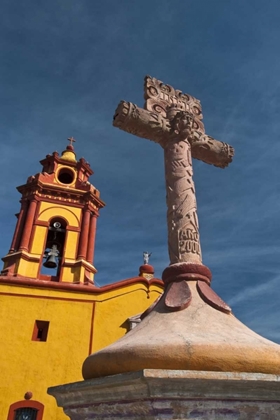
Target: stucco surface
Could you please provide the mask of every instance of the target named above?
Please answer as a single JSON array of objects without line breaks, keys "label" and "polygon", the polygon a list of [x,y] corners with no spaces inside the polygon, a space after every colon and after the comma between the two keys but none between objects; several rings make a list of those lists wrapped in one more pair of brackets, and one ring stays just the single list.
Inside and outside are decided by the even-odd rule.
[{"label": "stucco surface", "polygon": [[[33,392],[33,399],[41,402],[45,407],[43,418],[47,420],[68,420],[61,408],[57,407],[54,399],[46,394],[46,390],[49,386],[83,379],[81,373],[81,365],[88,354],[111,343],[123,335],[126,331],[124,323],[127,318],[146,309],[159,294],[161,288],[148,282],[134,281],[110,285],[103,288],[85,287],[83,293],[77,285],[77,290],[62,290],[52,288],[52,283],[48,287],[39,287],[43,282],[37,281],[32,287],[28,286],[2,283],[0,277],[0,327],[2,339],[2,356],[0,362],[1,378],[0,383],[0,419],[6,420],[10,405],[22,399],[27,390]],[[50,321],[47,342],[32,341],[32,336],[35,320]]]}]

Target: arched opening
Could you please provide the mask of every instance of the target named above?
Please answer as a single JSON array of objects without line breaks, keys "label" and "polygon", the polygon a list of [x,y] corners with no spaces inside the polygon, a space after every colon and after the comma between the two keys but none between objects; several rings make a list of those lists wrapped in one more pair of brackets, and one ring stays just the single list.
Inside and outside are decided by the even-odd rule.
[{"label": "arched opening", "polygon": [[64,253],[65,240],[66,232],[66,221],[60,217],[56,217],[50,220],[47,236],[43,259],[41,267],[40,278],[49,277],[48,279],[55,281],[59,281],[59,277],[60,273],[62,258]]},{"label": "arched opening", "polygon": [[58,177],[59,182],[63,183],[64,184],[71,184],[74,180],[75,174],[71,169],[67,168],[61,168],[59,172],[57,177]]}]

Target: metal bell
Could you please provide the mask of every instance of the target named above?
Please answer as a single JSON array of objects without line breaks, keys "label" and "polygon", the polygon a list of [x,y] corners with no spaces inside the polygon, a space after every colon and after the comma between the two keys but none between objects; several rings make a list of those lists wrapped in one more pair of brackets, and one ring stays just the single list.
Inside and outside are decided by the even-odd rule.
[{"label": "metal bell", "polygon": [[56,268],[57,266],[56,260],[54,255],[49,255],[51,256],[47,257],[46,261],[44,262],[43,266],[49,268]]},{"label": "metal bell", "polygon": [[59,252],[57,248],[57,245],[54,244],[51,249],[51,250],[44,256],[48,258],[46,260],[43,264],[44,267],[49,268],[56,268],[57,266],[56,257],[58,256]]}]

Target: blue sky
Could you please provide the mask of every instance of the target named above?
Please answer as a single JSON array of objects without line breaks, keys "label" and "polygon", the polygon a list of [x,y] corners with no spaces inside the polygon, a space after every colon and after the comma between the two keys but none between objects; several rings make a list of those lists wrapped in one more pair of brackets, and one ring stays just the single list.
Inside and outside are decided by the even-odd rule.
[{"label": "blue sky", "polygon": [[0,43],[1,60],[0,73],[1,169],[2,181],[0,185],[2,200],[0,210],[1,234],[0,255],[5,255],[9,248],[15,224],[14,214],[19,210],[19,195],[15,188],[25,182],[27,177],[42,170],[38,161],[51,152],[64,150],[69,136],[76,137],[75,149],[78,157],[86,157],[95,172],[91,181],[101,192],[101,196],[107,205],[101,212],[98,222],[95,261],[98,272],[95,280],[101,285],[137,275],[144,249],[153,252],[151,260],[158,277],[168,264],[163,154],[158,145],[125,133],[111,126],[114,111],[121,98],[143,106],[143,77],[149,74],[201,100],[207,134],[234,146],[236,152],[233,164],[223,170],[195,161],[194,166],[203,261],[213,272],[213,288],[231,305],[236,316],[256,331],[280,343],[280,286],[280,222],[279,160],[280,156],[280,57],[280,5],[278,0],[202,0],[198,1],[132,0],[94,2],[90,0],[59,0],[19,2],[14,0],[3,0],[1,8]]}]

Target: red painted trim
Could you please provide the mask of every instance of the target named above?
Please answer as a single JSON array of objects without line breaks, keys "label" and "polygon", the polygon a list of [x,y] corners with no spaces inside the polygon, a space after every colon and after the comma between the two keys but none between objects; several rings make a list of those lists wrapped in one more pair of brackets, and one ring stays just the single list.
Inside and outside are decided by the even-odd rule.
[{"label": "red painted trim", "polygon": [[42,280],[54,282],[55,280],[55,282],[59,281],[58,276],[53,276],[49,275],[39,274],[39,279]]},{"label": "red painted trim", "polygon": [[35,279],[14,277],[10,276],[0,276],[0,283],[35,287],[52,289],[73,291],[96,294],[99,294],[105,291],[113,291],[125,286],[132,285],[137,283],[142,284],[149,288],[151,285],[155,285],[159,286],[163,288],[163,284],[162,280],[154,278],[150,280],[142,277],[136,277],[124,280],[101,287],[97,287],[93,285],[77,284],[62,282],[57,282],[46,281]]},{"label": "red painted trim", "polygon": [[136,277],[127,279],[111,284],[103,286],[97,289],[101,290],[99,291],[104,291],[113,290],[118,288],[136,283],[142,283],[149,287],[152,285],[157,285],[163,287],[164,283],[161,279],[154,278],[150,280],[148,280],[142,277],[138,276]]},{"label": "red painted trim", "polygon": [[[80,235],[77,235],[77,237],[75,245],[75,252],[74,256],[75,254],[75,259],[77,259],[78,252],[79,240]],[[64,265],[65,267],[65,262]]]},{"label": "red painted trim", "polygon": [[27,400],[23,400],[15,403],[10,406],[8,414],[7,420],[14,420],[15,412],[17,409],[24,408],[33,408],[38,410],[36,420],[42,420],[43,416],[44,409],[44,405],[41,403],[37,401]]},{"label": "red painted trim", "polygon": [[20,242],[22,237],[22,234],[25,223],[27,212],[27,201],[23,200],[22,202],[20,214],[18,220],[18,224],[17,224],[14,236],[15,238],[14,246],[14,250],[17,251],[19,247]]},{"label": "red painted trim", "polygon": [[18,215],[16,215],[17,219],[16,224],[12,241],[9,252],[10,253],[14,252],[15,248],[15,244],[17,239],[18,233],[22,218],[23,214],[23,208],[22,205],[20,211]]},{"label": "red painted trim", "polygon": [[[44,241],[41,254],[40,257],[39,263],[37,269],[36,278],[40,278],[41,270],[44,257],[44,252],[45,250],[48,233],[48,227],[49,227],[48,223],[44,226]],[[31,236],[29,244],[29,248],[30,250],[32,249],[31,247],[34,241],[35,233],[38,219],[41,206],[39,202],[37,208],[36,213],[36,217],[34,218],[34,222]]]},{"label": "red painted trim", "polygon": [[169,266],[163,271],[162,276],[163,280],[165,284],[169,284],[171,282],[181,281],[186,280],[186,281],[191,280],[201,280],[206,282],[210,284],[212,276],[211,272],[209,268],[201,264],[183,263],[178,264],[173,264]]},{"label": "red painted trim", "polygon": [[94,323],[95,307],[95,302],[93,302],[92,305],[92,311],[91,322],[90,333],[89,346],[89,350],[88,354],[89,356],[92,352],[93,335],[94,333]]},{"label": "red painted trim", "polygon": [[78,258],[85,259],[86,259],[88,242],[89,227],[91,214],[89,209],[87,207],[84,211],[81,230],[79,243]]},{"label": "red painted trim", "polygon": [[19,249],[21,250],[23,249],[28,250],[29,240],[30,240],[32,225],[33,227],[34,218],[37,206],[37,201],[34,197],[30,202],[27,214],[26,220],[22,237],[20,247]]},{"label": "red painted trim", "polygon": [[[36,205],[36,210],[34,215],[33,226],[38,218],[40,212],[40,208],[41,206],[39,205],[39,201],[37,207]],[[36,199],[38,202],[37,190],[36,192]]]},{"label": "red painted trim", "polygon": [[91,215],[89,232],[88,241],[87,258],[86,258],[89,263],[93,265],[94,257],[95,241],[96,229],[97,217],[94,213],[93,215]]},{"label": "red painted trim", "polygon": [[[38,196],[38,202],[44,201],[45,202],[53,204],[60,204],[65,206],[66,205],[71,205],[71,207],[79,208],[81,209],[84,207],[83,204],[73,203],[75,202],[70,202],[66,200],[65,201],[47,197]],[[55,193],[52,194],[55,195]]]},{"label": "red painted trim", "polygon": [[90,167],[89,163],[86,162],[84,158],[81,158],[77,163],[77,169],[82,171],[82,170],[86,173],[88,177],[94,173],[92,169]]},{"label": "red painted trim", "polygon": [[139,267],[139,275],[145,273],[150,274],[154,274],[154,270],[155,271],[153,266],[148,264],[144,264]]},{"label": "red painted trim", "polygon": [[[47,183],[43,180],[37,179],[34,181],[17,187],[17,190],[24,196],[29,192],[35,193],[38,201],[46,201],[54,203],[54,202],[69,203],[78,207],[84,207],[84,204],[79,203],[81,197],[88,202],[89,200],[91,205],[96,205],[98,209],[102,208],[106,205],[99,197],[97,193],[98,190],[96,189],[90,184],[85,188],[79,188],[79,185],[70,188],[66,190],[65,186],[60,184],[52,183]],[[74,197],[69,200],[66,198],[72,195]],[[58,200],[57,198],[60,194],[62,200]],[[37,177],[42,174],[38,174],[34,176]],[[54,197],[45,197],[50,195]]]},{"label": "red painted trim", "polygon": [[34,225],[39,226],[49,227],[49,222],[45,221],[36,220],[34,223]]},{"label": "red painted trim", "polygon": [[66,218],[59,216],[55,217],[53,217],[49,220],[51,221],[46,221],[36,220],[34,223],[34,225],[39,226],[49,227],[51,223],[52,220],[58,219],[62,219],[64,220],[66,224],[65,228],[66,230],[75,231],[80,231],[80,228],[75,226],[71,226],[70,227],[69,222]]},{"label": "red painted trim", "polygon": [[81,228],[80,230],[80,227],[68,226],[70,225],[66,226],[66,231],[69,231],[80,232]]},{"label": "red painted trim", "polygon": [[[90,193],[89,191],[85,191],[79,194],[76,191],[70,192],[66,195],[62,190],[58,191],[54,190],[54,191],[50,190],[49,194],[45,194],[40,192],[40,195],[36,195],[37,200],[47,202],[54,204],[71,205],[71,207],[84,208],[85,203],[81,203],[81,198],[84,202],[88,202],[88,205],[91,210],[96,212],[98,208],[99,209],[105,206],[105,203],[101,203],[97,200],[95,196]],[[69,196],[74,196],[74,198],[69,198]],[[53,198],[48,196],[52,194]],[[62,199],[58,199],[59,195]],[[97,209],[94,208],[96,205]]]},{"label": "red painted trim", "polygon": [[21,258],[27,261],[37,262],[39,261],[38,257],[30,255],[26,255],[24,251],[18,251],[16,252],[11,254],[5,255],[7,256],[2,257],[2,259],[4,262],[9,261],[15,262],[19,259]]}]

